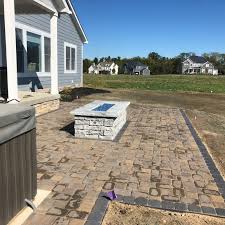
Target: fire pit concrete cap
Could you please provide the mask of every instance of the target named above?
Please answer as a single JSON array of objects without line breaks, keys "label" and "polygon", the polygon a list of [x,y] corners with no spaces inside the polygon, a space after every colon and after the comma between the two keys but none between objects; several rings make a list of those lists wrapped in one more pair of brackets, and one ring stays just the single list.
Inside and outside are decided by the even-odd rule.
[{"label": "fire pit concrete cap", "polygon": [[[81,116],[100,117],[106,117],[113,118],[117,117],[123,113],[127,108],[130,104],[130,102],[124,101],[105,101],[97,100],[84,106],[74,110],[69,113],[73,115],[74,116]],[[104,104],[113,104],[113,106],[106,111],[94,111],[94,109]]]}]

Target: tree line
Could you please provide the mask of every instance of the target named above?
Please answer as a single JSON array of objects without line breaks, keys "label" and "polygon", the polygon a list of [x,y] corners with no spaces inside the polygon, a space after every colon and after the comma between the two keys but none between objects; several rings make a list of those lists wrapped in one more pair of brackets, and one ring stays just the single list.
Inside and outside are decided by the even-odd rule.
[{"label": "tree line", "polygon": [[[124,64],[130,61],[135,61],[140,62],[148,66],[149,66],[150,70],[151,70],[151,74],[177,74],[181,73],[181,63],[186,59],[191,56],[196,55],[196,54],[192,52],[186,53],[181,53],[181,54],[177,56],[172,58],[160,56],[159,54],[155,52],[150,52],[147,57],[143,57],[123,58],[119,57],[115,58],[111,58],[110,56],[106,57],[98,58],[97,57],[92,60],[90,59],[84,59],[83,63],[84,73],[88,73],[88,69],[93,63],[97,64],[104,61],[112,61],[119,65],[119,74],[123,74],[123,68]],[[225,75],[225,54],[217,53],[204,53],[202,56],[204,57],[215,66],[215,68],[219,70],[219,74]]]}]

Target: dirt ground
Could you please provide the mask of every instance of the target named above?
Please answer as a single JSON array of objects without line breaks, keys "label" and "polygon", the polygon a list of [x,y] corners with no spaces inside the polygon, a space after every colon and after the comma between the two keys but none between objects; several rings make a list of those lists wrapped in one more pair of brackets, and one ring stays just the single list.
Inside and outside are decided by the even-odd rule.
[{"label": "dirt ground", "polygon": [[167,105],[172,107],[176,107],[207,112],[221,115],[225,116],[225,94],[208,94],[204,93],[178,92],[175,93],[171,92],[144,91],[142,90],[133,90],[111,89],[93,89],[89,90],[87,98],[104,99],[124,100],[128,100],[135,103],[142,103],[158,105]]},{"label": "dirt ground", "polygon": [[224,178],[225,178],[225,117],[217,114],[213,114],[205,112],[195,110],[191,111],[192,110],[186,110],[186,111],[194,126],[198,132],[201,138],[208,148],[208,149],[216,164]]},{"label": "dirt ground", "polygon": [[102,225],[225,225],[225,219],[218,218],[200,215],[183,213],[183,214],[179,213],[159,210],[152,209],[143,207],[127,205],[115,202],[112,202],[109,206],[108,210],[104,219]]}]

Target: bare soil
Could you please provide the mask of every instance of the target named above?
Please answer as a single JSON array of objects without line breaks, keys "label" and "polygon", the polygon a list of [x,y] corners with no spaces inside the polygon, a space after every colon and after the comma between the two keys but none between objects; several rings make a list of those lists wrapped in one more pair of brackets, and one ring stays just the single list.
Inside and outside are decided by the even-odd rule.
[{"label": "bare soil", "polygon": [[165,105],[173,107],[185,108],[186,109],[202,111],[221,115],[225,116],[225,94],[213,94],[189,92],[176,92],[178,93],[168,92],[151,91],[141,90],[136,90],[114,89],[92,89],[88,88],[88,95],[84,96],[83,93],[76,93],[76,97],[80,95],[88,99],[107,99],[122,100],[126,100],[130,101],[134,103],[142,103],[158,105]]},{"label": "bare soil", "polygon": [[144,207],[127,205],[115,202],[114,202],[109,205],[108,210],[104,219],[102,225],[225,225],[225,219],[200,215],[193,214],[187,213],[176,213],[167,211],[159,210],[152,209]]},{"label": "bare soil", "polygon": [[225,178],[225,117],[220,115],[195,110],[191,111],[192,110],[186,110],[187,113],[202,140],[206,145],[208,148],[208,150],[217,166],[224,178]]}]

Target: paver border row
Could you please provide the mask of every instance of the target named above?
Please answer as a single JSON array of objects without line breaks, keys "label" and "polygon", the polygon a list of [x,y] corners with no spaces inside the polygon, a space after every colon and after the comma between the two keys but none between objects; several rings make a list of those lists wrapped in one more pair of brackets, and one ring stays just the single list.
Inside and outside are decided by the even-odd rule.
[{"label": "paver border row", "polygon": [[[136,198],[130,196],[126,196],[118,195],[118,199],[114,201],[121,203],[130,205],[147,207],[153,209],[157,209],[161,210],[174,212],[179,213],[191,213],[209,216],[212,216],[221,218],[225,218],[225,209],[218,209],[220,208],[215,209],[210,207],[204,207],[198,206],[194,204],[188,204],[177,202],[168,201],[150,200],[142,197]],[[102,192],[101,192],[98,197],[92,210],[85,224],[86,225],[101,225],[106,214],[109,204],[111,201],[106,197],[106,193]]]},{"label": "paver border row", "polygon": [[205,145],[204,145],[202,141],[192,124],[190,120],[184,111],[185,110],[180,109],[180,111],[191,133],[201,153],[206,164],[218,188],[220,193],[224,200],[225,202],[225,182],[221,174],[215,164]]},{"label": "paver border row", "polygon": [[[166,201],[150,200],[142,197],[136,198],[129,196],[125,196],[119,195],[116,201],[122,203],[132,205],[148,207],[154,209],[168,210],[170,211],[182,213],[192,213],[205,215],[218,217],[225,218],[225,209],[200,206],[193,204],[187,204],[179,202]],[[185,110],[179,109],[199,149],[215,182],[218,187],[220,193],[225,201],[225,182],[222,176],[216,166],[213,160],[206,147],[203,143],[201,139],[194,128],[190,120],[184,111]],[[92,210],[85,224],[86,225],[101,225],[107,211],[110,200],[106,197],[107,195],[103,192],[101,192],[98,197]]]}]

